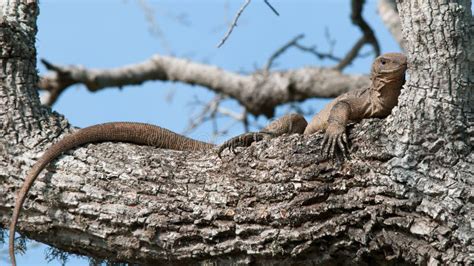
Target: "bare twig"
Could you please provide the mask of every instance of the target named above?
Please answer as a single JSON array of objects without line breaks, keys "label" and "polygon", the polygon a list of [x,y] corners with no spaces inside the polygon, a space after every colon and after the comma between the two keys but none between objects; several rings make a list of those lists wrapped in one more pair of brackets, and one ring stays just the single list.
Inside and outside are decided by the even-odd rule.
[{"label": "bare twig", "polygon": [[298,48],[298,49],[302,51],[307,52],[315,56],[319,59],[329,59],[338,62],[341,60],[339,57],[335,56],[331,53],[322,53],[317,51],[315,46],[308,47],[300,44],[298,41],[304,38],[304,34],[299,34],[274,52],[270,57],[267,62],[264,68],[265,72],[268,72],[271,68],[273,66],[273,62],[287,50],[292,47]]},{"label": "bare twig", "polygon": [[328,43],[329,47],[329,54],[333,54],[334,48],[336,44],[336,40],[332,38],[329,30],[328,27],[325,27],[324,35],[327,43]]},{"label": "bare twig", "polygon": [[245,110],[243,113],[238,113],[226,108],[221,107],[219,106],[216,111],[220,114],[231,118],[235,120],[240,122],[244,121],[247,114]]},{"label": "bare twig", "polygon": [[304,38],[304,34],[299,34],[281,47],[272,54],[268,60],[267,63],[264,68],[267,72],[271,67],[273,64],[274,60],[282,54],[289,48],[297,43],[297,41],[303,38]]},{"label": "bare twig", "polygon": [[246,0],[244,4],[239,10],[236,15],[226,34],[224,36],[220,42],[217,46],[219,48],[223,45],[230,35],[235,27],[237,26],[237,22],[243,12],[248,5],[250,4],[251,0]]},{"label": "bare twig", "polygon": [[246,132],[246,133],[250,131],[249,126],[248,114],[246,110],[244,108],[244,111],[242,115],[243,121],[242,121],[244,128],[244,132]]},{"label": "bare twig", "polygon": [[[223,100],[228,99],[223,95],[219,94],[207,103],[198,99],[197,99],[191,104],[203,106],[198,114],[194,116],[190,119],[187,127],[182,133],[186,135],[190,133],[200,126],[206,122],[210,121],[212,124],[212,138],[209,142],[214,142],[216,138],[226,135],[231,127],[238,123],[242,123],[248,131],[249,125],[247,118],[248,114],[245,110],[241,113],[235,112],[229,109],[220,106]],[[233,122],[228,126],[223,129],[219,129],[217,119],[222,116],[226,116],[231,118]]]},{"label": "bare twig", "polygon": [[315,56],[319,59],[330,59],[330,60],[338,62],[342,59],[338,57],[333,55],[332,52],[325,53],[319,52],[316,50],[316,46],[307,47],[302,45],[298,43],[297,42],[294,46],[299,49],[305,52],[307,52],[314,55]]},{"label": "bare twig", "polygon": [[268,5],[270,9],[278,16],[280,15],[277,11],[268,1],[269,0],[264,0],[264,1],[267,5],[267,7]]},{"label": "bare twig", "polygon": [[363,6],[365,4],[365,0],[352,0],[352,14],[351,18],[353,23],[360,27],[365,37],[367,43],[371,45],[372,45],[373,48],[376,56],[380,55],[380,47],[372,29],[364,19],[362,16]]},{"label": "bare twig", "polygon": [[348,65],[356,58],[360,50],[365,44],[369,44],[373,46],[375,56],[380,55],[380,47],[378,42],[372,30],[362,16],[363,5],[365,4],[365,0],[352,0],[351,5],[351,17],[352,23],[358,26],[362,30],[363,35],[353,46],[339,64],[334,67],[335,69],[340,70],[344,69]]},{"label": "bare twig", "polygon": [[181,133],[186,134],[184,135],[188,134],[200,125],[209,120],[209,117],[215,112],[219,105],[222,99],[222,95],[218,94],[213,99],[206,103],[203,102],[197,99],[196,100],[194,104],[204,105],[203,106],[203,107],[199,113],[195,116],[190,118],[187,128]]},{"label": "bare twig", "polygon": [[366,42],[365,37],[366,36],[362,36],[354,45],[349,51],[346,55],[334,68],[340,71],[341,71],[352,62],[354,58],[356,58],[360,50]]}]

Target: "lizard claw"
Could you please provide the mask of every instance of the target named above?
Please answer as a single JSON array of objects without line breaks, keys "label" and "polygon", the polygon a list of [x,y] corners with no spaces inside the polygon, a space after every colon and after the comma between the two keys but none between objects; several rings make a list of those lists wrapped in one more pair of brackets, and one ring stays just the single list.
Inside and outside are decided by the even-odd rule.
[{"label": "lizard claw", "polygon": [[348,139],[344,128],[334,127],[329,126],[326,131],[321,145],[322,145],[321,153],[327,158],[333,158],[335,154],[336,148],[340,149],[344,158],[345,159],[349,159],[348,154]]},{"label": "lizard claw", "polygon": [[326,150],[325,148],[329,138],[328,134],[324,134],[324,135],[321,145],[321,155],[323,155],[327,152],[324,151]]},{"label": "lizard claw", "polygon": [[266,132],[262,131],[260,132],[255,132],[245,133],[232,138],[226,141],[221,145],[220,145],[218,150],[217,153],[218,157],[221,158],[221,154],[225,149],[229,149],[231,151],[235,154],[236,154],[235,148],[238,147],[246,147],[250,146],[253,142],[257,142],[262,140],[266,137],[264,136],[273,135],[271,132]]},{"label": "lizard claw", "polygon": [[347,136],[345,132],[343,134],[338,137],[338,146],[341,151],[344,158],[344,159],[348,160],[350,159],[349,154],[349,149],[348,145]]}]

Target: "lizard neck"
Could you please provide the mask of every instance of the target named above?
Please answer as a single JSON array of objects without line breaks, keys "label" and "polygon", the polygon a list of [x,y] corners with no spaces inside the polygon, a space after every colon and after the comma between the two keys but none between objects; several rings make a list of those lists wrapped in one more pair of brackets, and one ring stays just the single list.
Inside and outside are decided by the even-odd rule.
[{"label": "lizard neck", "polygon": [[373,115],[375,116],[384,117],[389,115],[394,106],[396,106],[398,102],[398,97],[400,94],[401,89],[405,81],[405,76],[403,75],[393,76],[393,77],[382,75],[374,75],[372,80],[371,95],[371,102],[373,105]]}]

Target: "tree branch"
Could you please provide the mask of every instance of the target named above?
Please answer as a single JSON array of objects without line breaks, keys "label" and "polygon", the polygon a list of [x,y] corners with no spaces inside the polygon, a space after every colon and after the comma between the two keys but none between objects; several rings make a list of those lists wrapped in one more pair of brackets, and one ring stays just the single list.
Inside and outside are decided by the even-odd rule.
[{"label": "tree branch", "polygon": [[365,0],[352,0],[352,11],[351,18],[352,22],[360,28],[363,33],[364,36],[367,43],[373,46],[375,56],[381,55],[380,54],[380,47],[372,29],[364,19],[362,15],[363,7],[364,3],[365,5]]},{"label": "tree branch", "polygon": [[406,45],[406,41],[403,39],[400,19],[396,5],[396,0],[379,0],[378,5],[378,12],[382,20],[389,30],[402,49],[405,49]]},{"label": "tree branch", "polygon": [[42,77],[38,87],[50,91],[55,98],[66,88],[73,84],[82,83],[92,92],[109,87],[118,87],[135,84],[140,84],[147,80],[178,81],[193,85],[201,85],[214,91],[234,98],[244,106],[249,113],[256,115],[263,114],[271,118],[277,105],[294,101],[301,101],[313,97],[335,97],[354,88],[365,86],[369,84],[368,76],[348,75],[343,74],[338,71],[324,68],[303,68],[289,71],[264,73],[255,73],[249,76],[241,75],[223,70],[216,67],[192,62],[182,59],[165,56],[155,55],[149,60],[136,64],[108,70],[89,69],[79,66],[58,66],[43,60],[47,68],[56,71]]},{"label": "tree branch", "polygon": [[[132,263],[165,264],[179,264],[203,261],[214,262],[249,260],[253,262],[300,261],[304,263],[339,263],[380,261],[378,263],[423,263],[428,258],[441,258],[445,261],[467,261],[467,254],[455,236],[456,228],[435,220],[425,213],[417,211],[423,199],[405,191],[402,186],[378,170],[384,157],[383,144],[373,140],[374,132],[382,139],[388,138],[380,132],[381,120],[374,120],[350,131],[356,160],[343,163],[323,161],[319,156],[321,136],[306,137],[295,135],[262,142],[244,150],[234,157],[218,160],[213,152],[178,152],[126,144],[106,143],[80,148],[68,153],[54,163],[36,183],[29,195],[19,226],[19,231],[26,236],[49,243],[60,249],[94,257]],[[3,225],[8,224],[14,194],[7,192],[16,190],[24,173],[35,157],[50,144],[36,146],[33,150],[20,145],[9,148],[9,153],[24,154],[17,167],[11,167],[0,191],[4,196],[0,200],[0,218]],[[2,154],[0,165],[4,170],[5,158],[15,158]],[[439,242],[452,244],[448,246],[433,245]],[[0,145],[6,145],[3,138]]]},{"label": "tree branch", "polygon": [[365,36],[362,36],[354,45],[345,56],[334,68],[335,69],[341,71],[347,66],[351,64],[352,62],[357,56],[361,48],[365,45],[366,41]]},{"label": "tree branch", "polygon": [[246,0],[237,13],[233,21],[229,27],[228,31],[226,33],[217,46],[219,48],[223,45],[230,35],[235,27],[237,26],[237,22],[243,12],[248,5],[250,4],[251,0]]},{"label": "tree branch", "polygon": [[341,71],[348,65],[356,58],[360,50],[365,44],[369,44],[373,46],[375,56],[380,56],[380,49],[379,44],[372,30],[368,24],[364,19],[362,15],[363,7],[365,0],[351,0],[351,17],[352,23],[358,26],[362,30],[363,35],[353,46],[346,55],[335,68],[336,69]]},{"label": "tree branch", "polygon": [[274,52],[269,58],[264,68],[264,70],[268,72],[272,66],[275,59],[279,57],[282,54],[289,48],[296,45],[299,40],[302,40],[300,39],[304,38],[304,34],[299,34],[285,44]]},{"label": "tree branch", "polygon": [[317,51],[315,46],[309,47],[304,46],[297,42],[304,38],[304,34],[300,34],[295,37],[276,50],[270,57],[267,62],[264,68],[264,69],[267,73],[271,68],[275,60],[290,48],[294,47],[300,50],[311,54],[315,56],[320,59],[325,59],[327,58],[339,62],[341,59],[335,56],[330,53],[322,53]]},{"label": "tree branch", "polygon": [[275,15],[279,16],[280,15],[278,11],[267,1],[269,0],[264,0],[265,4],[273,11]]}]

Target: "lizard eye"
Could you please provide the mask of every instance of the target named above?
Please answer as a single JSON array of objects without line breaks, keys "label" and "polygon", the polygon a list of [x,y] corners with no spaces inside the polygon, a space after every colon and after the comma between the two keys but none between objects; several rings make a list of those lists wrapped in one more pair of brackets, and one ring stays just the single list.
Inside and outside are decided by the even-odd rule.
[{"label": "lizard eye", "polygon": [[381,62],[382,65],[385,65],[386,64],[386,60],[382,59]]}]

